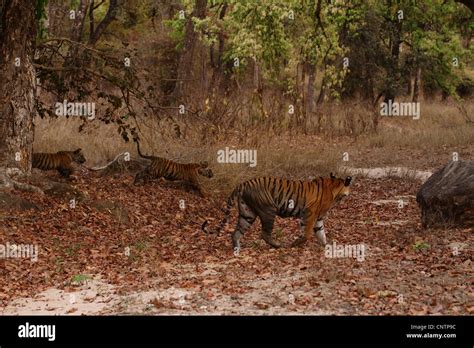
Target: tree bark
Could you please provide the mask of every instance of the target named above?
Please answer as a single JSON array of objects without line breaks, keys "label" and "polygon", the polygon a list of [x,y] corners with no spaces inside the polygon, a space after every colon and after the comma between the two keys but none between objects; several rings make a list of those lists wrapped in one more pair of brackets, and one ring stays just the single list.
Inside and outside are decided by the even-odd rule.
[{"label": "tree bark", "polygon": [[[392,103],[395,99],[397,92],[397,87],[399,79],[399,66],[400,48],[402,40],[402,21],[397,18],[393,18],[389,23],[391,33],[390,34],[391,47],[390,52],[390,63],[387,68],[387,77],[384,96],[384,102],[388,103],[391,99]],[[391,1],[389,0],[388,5],[389,10],[391,7]]]},{"label": "tree bark", "polygon": [[413,93],[412,102],[417,102],[419,97],[420,88],[421,82],[421,67],[417,67],[417,69],[414,81],[413,88]]},{"label": "tree bark", "polygon": [[88,4],[88,0],[81,0],[76,12],[75,13],[75,18],[74,23],[71,29],[71,36],[70,36],[73,41],[80,42],[82,41],[82,37],[86,15]]},{"label": "tree bark", "polygon": [[195,6],[191,16],[186,17],[185,34],[183,51],[180,57],[177,72],[177,82],[173,94],[174,98],[179,101],[185,93],[185,85],[183,81],[184,79],[189,80],[192,76],[194,51],[197,39],[197,35],[194,28],[192,17],[204,18],[205,16],[207,5],[207,0],[195,0]]},{"label": "tree bark", "polygon": [[0,0],[0,54],[0,166],[4,172],[14,168],[23,174],[29,174],[31,170],[32,145],[34,136],[33,119],[35,112],[35,97],[36,83],[35,70],[32,64],[36,34],[35,1],[11,0]]},{"label": "tree bark", "polygon": [[66,24],[70,22],[69,15],[69,4],[64,2],[63,0],[48,0],[47,9],[47,21],[48,25],[47,27],[49,35],[55,37],[65,37],[69,36],[69,32],[67,30],[68,26]]},{"label": "tree bark", "polygon": [[316,66],[313,64],[309,63],[307,64],[308,82],[307,88],[306,105],[306,117],[308,117],[314,112],[315,98],[315,88],[314,88],[316,76]]}]

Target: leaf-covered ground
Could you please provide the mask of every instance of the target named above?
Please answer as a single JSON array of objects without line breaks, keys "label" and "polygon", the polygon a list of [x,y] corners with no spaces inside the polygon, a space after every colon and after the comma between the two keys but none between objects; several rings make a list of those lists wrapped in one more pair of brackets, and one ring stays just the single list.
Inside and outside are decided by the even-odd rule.
[{"label": "leaf-covered ground", "polygon": [[[234,227],[236,210],[227,229],[221,235],[207,235],[200,230],[200,223],[209,218],[213,227],[221,218],[225,195],[214,195],[204,200],[192,192],[186,192],[179,184],[160,182],[145,187],[134,187],[130,176],[97,178],[83,172],[74,185],[88,196],[78,201],[75,208],[70,208],[68,196],[54,198],[35,194],[17,193],[36,204],[40,209],[23,211],[0,211],[0,243],[35,244],[39,246],[38,262],[22,259],[0,259],[0,313],[14,313],[34,302],[42,291],[57,296],[78,295],[65,307],[51,300],[45,311],[76,314],[86,313],[237,314],[474,314],[473,290],[472,230],[447,228],[422,230],[419,220],[420,213],[414,196],[421,183],[402,179],[357,179],[348,198],[330,212],[325,222],[329,244],[365,245],[365,259],[326,257],[324,248],[315,241],[301,248],[290,248],[289,244],[299,236],[297,220],[278,219],[274,230],[275,238],[285,246],[277,250],[269,248],[259,236],[260,226],[259,222],[243,237],[241,253],[234,255],[230,243],[230,234]],[[89,302],[89,311],[80,311],[80,302]]]}]

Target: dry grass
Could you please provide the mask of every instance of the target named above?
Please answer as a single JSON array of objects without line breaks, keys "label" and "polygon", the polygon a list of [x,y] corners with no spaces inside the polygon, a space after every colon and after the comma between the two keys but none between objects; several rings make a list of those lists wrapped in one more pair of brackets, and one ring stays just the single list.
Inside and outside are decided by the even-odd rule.
[{"label": "dry grass", "polygon": [[[148,120],[139,124],[144,152],[184,162],[208,160],[216,175],[210,182],[211,189],[219,190],[224,187],[226,191],[239,182],[254,177],[264,175],[286,176],[302,178],[317,175],[328,175],[330,171],[337,172],[341,166],[378,166],[382,163],[416,168],[416,164],[411,161],[412,154],[417,151],[443,151],[447,148],[462,148],[468,156],[473,153],[474,125],[468,124],[455,106],[441,103],[421,103],[421,119],[382,117],[377,132],[367,132],[363,135],[359,134],[362,128],[356,128],[362,123],[368,124],[373,116],[368,111],[364,122],[360,107],[355,107],[354,115],[350,116],[352,111],[347,106],[331,107],[331,113],[324,116],[325,131],[321,131],[320,135],[306,135],[293,131],[265,131],[254,129],[247,129],[244,135],[237,129],[214,129],[211,135],[209,126],[203,123],[195,124],[188,122],[171,122]],[[134,157],[136,154],[135,143],[126,143],[118,133],[115,125],[107,125],[93,121],[79,134],[78,129],[81,122],[77,118],[37,119],[34,150],[52,152],[64,149],[82,148],[90,166],[101,164],[112,159],[120,152],[129,151]],[[251,167],[247,164],[217,164],[217,151],[226,147],[241,149],[257,150],[257,167]],[[342,152],[354,153],[358,151],[376,155],[366,158],[360,157],[358,162],[342,162]],[[474,104],[467,105],[468,115],[474,114]],[[176,137],[175,126],[179,125],[181,137]],[[387,158],[393,162],[386,162]]]},{"label": "dry grass", "polygon": [[[465,146],[473,143],[474,135],[474,123],[468,124],[457,107],[451,104],[441,103],[427,103],[421,102],[420,119],[417,120],[407,117],[394,118],[382,117],[380,131],[365,138],[365,144],[372,147],[383,147],[388,148],[400,146],[410,148],[429,147],[427,146],[436,147],[441,146],[450,147]],[[465,104],[467,115],[474,115],[474,103]]]}]

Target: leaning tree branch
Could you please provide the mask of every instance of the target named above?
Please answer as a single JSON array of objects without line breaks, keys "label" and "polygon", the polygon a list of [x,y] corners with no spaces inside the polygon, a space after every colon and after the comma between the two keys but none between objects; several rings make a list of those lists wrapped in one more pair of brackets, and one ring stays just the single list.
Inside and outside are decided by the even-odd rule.
[{"label": "leaning tree branch", "polygon": [[89,44],[91,45],[95,45],[95,44],[99,39],[102,34],[107,27],[116,17],[117,12],[118,8],[118,0],[110,0],[108,11],[103,19],[96,28],[96,29],[89,39]]}]

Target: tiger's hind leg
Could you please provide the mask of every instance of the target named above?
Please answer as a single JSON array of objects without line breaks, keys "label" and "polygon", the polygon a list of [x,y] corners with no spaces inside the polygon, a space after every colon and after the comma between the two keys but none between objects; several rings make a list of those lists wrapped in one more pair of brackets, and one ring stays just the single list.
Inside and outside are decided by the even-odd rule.
[{"label": "tiger's hind leg", "polygon": [[318,240],[322,245],[326,245],[327,242],[326,237],[323,220],[321,219],[319,220],[317,220],[313,230],[315,235]]},{"label": "tiger's hind leg", "polygon": [[255,220],[258,215],[251,209],[248,206],[243,200],[239,200],[238,207],[239,215],[237,224],[236,229],[232,236],[232,243],[234,251],[240,250],[240,239],[245,232],[249,229]]}]

